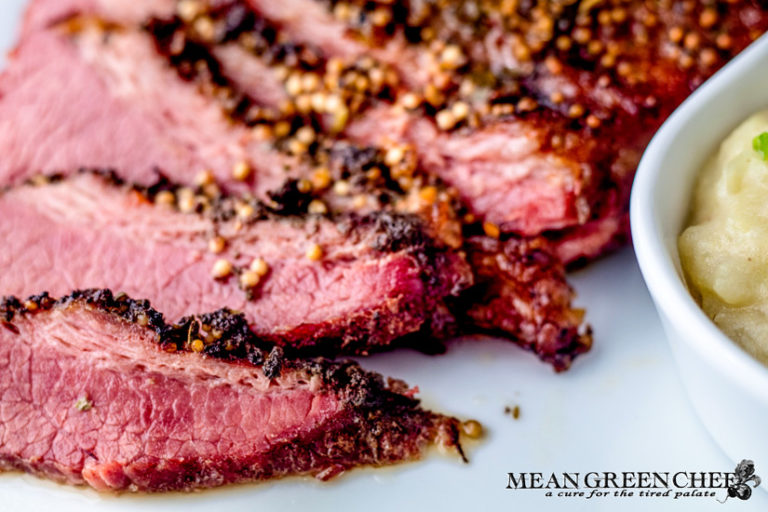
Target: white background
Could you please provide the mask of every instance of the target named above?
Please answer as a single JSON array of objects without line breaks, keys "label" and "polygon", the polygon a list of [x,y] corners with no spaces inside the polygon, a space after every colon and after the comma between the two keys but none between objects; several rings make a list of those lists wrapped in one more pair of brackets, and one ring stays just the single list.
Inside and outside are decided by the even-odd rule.
[{"label": "white background", "polygon": [[[659,322],[629,248],[571,276],[579,295],[578,304],[588,308],[588,319],[595,329],[595,347],[565,374],[554,374],[549,367],[507,342],[466,340],[451,343],[447,355],[431,357],[408,351],[379,355],[363,360],[363,365],[419,386],[426,406],[463,417],[479,419],[489,431],[486,439],[469,453],[471,461],[467,466],[452,458],[434,456],[425,461],[381,470],[357,470],[325,484],[304,477],[184,495],[102,497],[94,492],[60,486],[28,476],[12,474],[0,475],[0,511],[54,510],[58,512],[90,510],[273,510],[437,510],[651,510],[739,511],[768,510],[768,493],[758,490],[749,501],[730,500],[723,505],[710,498],[672,500],[661,498],[545,498],[542,491],[505,490],[508,472],[671,471],[731,471],[735,465],[725,457],[696,418],[679,381]],[[25,0],[0,0],[0,49],[11,49]],[[519,405],[522,411],[518,421],[504,414],[504,407]],[[756,461],[757,473],[768,479],[768,461]]]}]

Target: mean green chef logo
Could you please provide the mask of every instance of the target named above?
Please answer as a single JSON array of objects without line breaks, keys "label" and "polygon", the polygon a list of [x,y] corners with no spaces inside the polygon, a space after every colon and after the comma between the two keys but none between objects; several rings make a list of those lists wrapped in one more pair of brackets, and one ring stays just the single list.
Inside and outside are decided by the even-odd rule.
[{"label": "mean green chef logo", "polygon": [[742,460],[736,467],[734,474],[736,476],[736,480],[732,485],[728,487],[728,494],[723,501],[724,503],[730,497],[735,497],[745,501],[750,498],[752,493],[752,488],[748,485],[751,481],[755,488],[760,485],[761,481],[760,477],[756,475],[753,461],[749,460]]},{"label": "mean green chef logo", "polygon": [[680,471],[676,472],[627,471],[623,472],[569,472],[544,474],[539,472],[529,472],[507,473],[507,490],[515,491],[526,490],[538,490],[544,492],[546,497],[561,498],[603,499],[610,498],[666,498],[671,499],[706,498],[714,498],[724,504],[730,497],[746,500],[751,497],[753,488],[757,488],[761,482],[760,477],[756,475],[754,461],[745,459],[738,463],[733,472]]}]

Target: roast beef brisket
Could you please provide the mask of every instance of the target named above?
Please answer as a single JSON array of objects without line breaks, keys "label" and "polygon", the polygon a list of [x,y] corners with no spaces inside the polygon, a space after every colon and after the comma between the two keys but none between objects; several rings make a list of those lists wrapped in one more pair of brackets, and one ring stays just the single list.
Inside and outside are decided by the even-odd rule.
[{"label": "roast beef brisket", "polygon": [[[100,491],[152,491],[189,490],[298,474],[311,474],[325,479],[359,465],[383,465],[419,457],[428,445],[436,444],[460,450],[457,420],[421,409],[406,385],[400,381],[384,382],[381,376],[363,371],[357,364],[283,359],[278,351],[267,353],[257,349],[243,317],[226,312],[185,319],[181,324],[167,325],[160,314],[143,302],[101,291],[85,291],[54,300],[45,294],[23,301],[6,296],[0,307],[0,469],[19,469],[70,484],[87,484]],[[223,337],[210,343],[202,341],[214,329],[222,329]]]},{"label": "roast beef brisket", "polygon": [[[197,134],[194,148],[183,153],[188,162],[174,162],[179,153],[141,152],[170,174],[204,165],[227,183],[232,166],[245,157],[255,168],[257,191],[276,187],[274,169],[290,154],[305,165],[312,165],[290,140],[301,126],[310,125],[323,142],[344,136],[365,147],[401,144],[416,152],[420,169],[453,186],[475,218],[492,223],[504,232],[547,235],[564,261],[588,260],[627,240],[626,204],[634,168],[650,136],[674,107],[708,76],[760,34],[768,24],[759,1],[746,0],[685,5],[675,2],[629,5],[623,2],[538,2],[460,9],[443,8],[439,2],[409,0],[380,2],[320,0],[208,0],[109,2],[102,0],[68,0],[53,8],[48,0],[37,0],[30,9],[25,30],[27,37],[71,15],[96,15],[130,26],[147,19],[160,48],[184,77],[220,72],[228,85],[212,84],[201,89],[241,124],[260,126],[259,137],[268,133],[265,154],[233,144],[249,137],[233,127],[230,142]],[[93,53],[81,48],[103,72],[134,68],[124,64],[126,45],[116,43]],[[98,150],[86,164],[147,172],[147,162],[99,161]],[[137,94],[137,72],[107,79],[128,95]],[[183,133],[176,128],[156,135],[171,134],[163,148],[183,145]],[[187,99],[153,112],[194,112]],[[42,170],[52,161],[46,151],[28,168]],[[132,43],[130,52],[145,57],[142,44]],[[57,156],[65,161],[72,152],[66,144]],[[184,58],[191,45],[197,52],[191,61]],[[244,94],[256,103],[242,103]]]},{"label": "roast beef brisket", "polygon": [[425,346],[429,339],[478,332],[509,337],[560,371],[591,347],[591,333],[565,279],[565,266],[588,262],[628,240],[627,203],[635,167],[653,132],[689,93],[768,27],[764,1],[658,2],[622,1],[446,2],[428,0],[33,0],[25,18],[21,41],[0,80],[0,264],[4,274],[0,304],[0,470],[20,470],[103,491],[189,490],[304,473],[325,479],[358,465],[383,465],[419,457],[430,444],[461,451],[458,420],[422,409],[405,383],[366,372],[354,363],[297,358],[313,354],[365,353],[407,341]]},{"label": "roast beef brisket", "polygon": [[[421,216],[425,232],[439,247],[466,252],[476,277],[474,287],[454,303],[452,315],[435,303],[431,326],[440,329],[453,315],[463,318],[474,329],[508,333],[561,368],[571,359],[561,354],[589,347],[589,334],[579,335],[580,313],[570,308],[571,292],[553,255],[567,264],[589,260],[627,240],[626,203],[635,165],[650,136],[672,109],[710,74],[761,33],[768,21],[759,3],[750,0],[686,6],[673,2],[629,6],[621,2],[525,3],[465,10],[442,9],[434,2],[187,0],[176,2],[73,0],[56,3],[38,0],[30,7],[21,44],[0,83],[0,148],[7,156],[0,165],[2,183],[19,183],[38,172],[69,171],[85,166],[118,168],[131,182],[152,183],[159,169],[177,183],[193,185],[200,170],[207,170],[226,192],[249,193],[261,202],[298,205],[299,213],[364,215],[372,211]],[[521,292],[532,276],[544,279],[545,298]],[[73,87],[56,87],[63,75]],[[543,234],[551,243],[529,237]],[[520,248],[535,248],[528,258]],[[471,238],[484,231],[488,240]]]},{"label": "roast beef brisket", "polygon": [[[763,2],[754,0],[726,1],[701,4],[678,2],[529,2],[453,7],[434,1],[295,0],[210,0],[202,2],[179,2],[175,19],[188,28],[175,41],[181,49],[184,37],[209,48],[224,72],[263,106],[285,113],[274,101],[281,87],[293,109],[321,126],[323,134],[338,137],[337,130],[361,145],[406,144],[418,154],[420,167],[456,189],[473,214],[509,232],[530,235],[553,232],[551,239],[569,244],[560,254],[575,259],[593,257],[598,235],[607,247],[626,234],[626,205],[634,169],[648,140],[673,109],[712,73],[768,28]],[[339,124],[316,99],[318,93],[343,97],[349,122]],[[245,86],[258,74],[257,88]],[[582,238],[582,251],[573,246]],[[239,55],[231,46],[244,49]]]},{"label": "roast beef brisket", "polygon": [[[312,147],[312,154],[292,155],[260,138],[258,129],[241,120],[233,123],[218,100],[212,100],[207,92],[217,87],[225,97],[230,93],[220,86],[209,61],[190,81],[178,77],[185,59],[178,60],[179,70],[168,67],[168,55],[159,52],[150,35],[140,30],[112,27],[96,20],[79,17],[47,30],[29,30],[0,84],[0,145],[9,156],[0,163],[0,174],[5,183],[19,183],[40,171],[71,171],[82,166],[113,166],[130,181],[147,184],[157,180],[156,165],[173,181],[196,187],[201,170],[208,169],[217,187],[229,192],[247,193],[275,209],[303,215],[309,211],[334,215],[368,216],[383,211],[393,218],[420,216],[424,232],[448,261],[438,266],[454,268],[452,276],[435,272],[442,284],[424,289],[418,299],[389,302],[384,314],[364,316],[323,329],[308,321],[302,329],[280,330],[294,344],[304,335],[311,347],[320,338],[328,351],[335,346],[331,336],[340,336],[345,349],[355,348],[355,344],[379,345],[419,328],[441,337],[456,332],[455,316],[471,320],[464,312],[469,303],[462,299],[451,301],[452,312],[442,307],[441,298],[456,292],[469,278],[455,266],[461,260],[463,207],[457,200],[457,193],[429,175],[421,175],[414,165],[414,151],[405,148],[393,163],[392,148],[362,147],[343,139]],[[500,295],[518,299],[502,305],[498,294],[493,298],[497,315],[507,308],[511,318],[549,317],[552,324],[573,318],[568,301],[557,301],[565,310],[521,302],[514,292]],[[496,331],[537,350],[542,335],[506,323]],[[572,293],[561,272],[539,272],[553,288],[571,297]],[[205,279],[207,288],[233,291],[230,301],[246,301],[236,284],[223,287]],[[479,290],[491,289],[479,281],[470,295],[479,301],[478,308],[485,302]],[[65,76],[79,87],[54,88],[55,78]],[[236,179],[232,172],[241,162],[250,168],[245,179]],[[272,310],[264,306],[266,319],[291,306],[290,302]],[[580,327],[569,322],[557,330],[574,334]],[[138,288],[135,293],[153,298],[153,304],[165,308],[149,291]],[[465,333],[478,330],[471,322],[457,326]],[[575,337],[570,345],[583,347],[588,338]],[[107,282],[87,282],[81,286],[107,286]],[[34,145],[24,134],[39,133]],[[12,292],[21,294],[39,291],[29,288]],[[216,293],[199,301],[221,299]],[[307,308],[299,307],[293,313],[295,317]],[[293,137],[286,137],[280,144],[287,145]],[[143,286],[146,280],[141,277],[136,284]],[[345,302],[351,307],[356,295]],[[306,245],[305,237],[294,242]],[[313,314],[326,314],[325,308]]]},{"label": "roast beef brisket", "polygon": [[[4,275],[0,294],[23,296],[45,290],[58,297],[73,289],[105,288],[147,298],[172,321],[193,313],[225,307],[243,312],[254,333],[261,339],[302,353],[368,353],[408,334],[440,328],[449,330],[445,299],[457,295],[472,282],[470,269],[459,253],[438,248],[422,231],[422,224],[417,217],[379,212],[364,216],[277,215],[259,201],[206,196],[199,190],[175,187],[164,181],[146,190],[119,183],[114,176],[84,171],[68,178],[16,187],[0,194],[0,238],[6,241],[0,257]],[[273,203],[273,207],[292,209],[293,205]]]}]

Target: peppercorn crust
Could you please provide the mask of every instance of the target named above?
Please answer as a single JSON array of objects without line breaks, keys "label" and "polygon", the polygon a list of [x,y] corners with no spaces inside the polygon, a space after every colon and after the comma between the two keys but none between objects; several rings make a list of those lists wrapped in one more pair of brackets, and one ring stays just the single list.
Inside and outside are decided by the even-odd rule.
[{"label": "peppercorn crust", "polygon": [[[200,196],[253,188],[259,202],[274,210],[332,217],[339,212],[365,213],[382,210],[420,215],[424,222],[422,230],[440,245],[468,252],[475,250],[463,240],[480,232],[498,241],[519,240],[509,234],[542,234],[553,243],[550,250],[568,264],[586,262],[627,241],[626,203],[634,169],[646,142],[668,113],[696,86],[762,31],[765,21],[756,2],[742,1],[702,5],[668,2],[630,6],[620,2],[527,2],[514,4],[476,3],[464,10],[442,9],[438,2],[351,2],[292,0],[284,2],[187,0],[161,6],[155,2],[141,19],[121,17],[118,7],[100,6],[102,12],[55,18],[63,38],[84,54],[120,57],[121,40],[135,52],[143,43],[130,25],[143,21],[156,53],[180,79],[209,101],[227,121],[228,148],[246,139],[258,142],[265,153],[235,152],[226,165],[198,165],[171,172],[175,180],[206,189],[204,194],[159,192],[157,201],[191,211],[200,208]],[[268,278],[231,268],[224,262],[209,271],[220,279],[237,278],[244,289],[256,293]],[[325,246],[303,248],[309,261],[324,262]],[[235,215],[261,215],[254,204],[238,204]],[[274,157],[272,168],[286,168],[283,178],[266,172],[261,162]],[[211,238],[212,253],[226,252],[226,240]],[[97,20],[118,18],[124,26]],[[505,179],[506,169],[514,169],[513,179]],[[286,16],[300,9],[302,17]]]},{"label": "peppercorn crust", "polygon": [[[396,145],[387,148],[365,147],[347,141],[337,143],[321,153],[328,157],[321,167],[302,175],[302,167],[269,167],[279,178],[277,188],[256,189],[266,178],[258,161],[250,161],[253,183],[233,180],[231,168],[202,165],[168,168],[170,180],[157,182],[145,193],[140,189],[133,191],[135,203],[163,209],[159,219],[177,218],[176,213],[207,218],[205,226],[227,226],[248,231],[279,217],[290,225],[296,224],[323,225],[329,221],[342,235],[346,224],[333,219],[356,218],[351,227],[370,214],[379,222],[389,217],[397,222],[383,221],[384,227],[393,227],[395,236],[383,236],[380,231],[369,247],[401,245],[400,236],[425,238],[427,250],[402,248],[413,257],[408,267],[423,268],[433,264],[449,272],[421,272],[418,280],[432,290],[432,282],[441,282],[443,292],[422,295],[428,300],[405,300],[384,306],[370,314],[345,315],[345,321],[333,323],[313,321],[303,318],[298,328],[272,335],[269,330],[258,330],[259,336],[284,346],[299,346],[303,350],[329,354],[340,350],[360,353],[372,350],[366,346],[381,348],[404,333],[413,333],[408,342],[423,347],[428,338],[440,338],[462,332],[474,332],[477,328],[470,323],[457,326],[450,305],[434,302],[442,293],[459,294],[473,279],[463,264],[464,228],[471,232],[480,222],[464,211],[456,190],[446,186],[430,175],[410,174],[415,156],[412,148]],[[62,59],[70,71],[91,73],[99,64],[84,59],[109,55],[128,67],[140,63],[143,73],[169,82],[157,90],[174,90],[172,94],[161,94],[162,103],[182,98],[185,105],[200,105],[201,96],[193,84],[179,80],[176,70],[158,66],[164,59],[156,54],[148,36],[126,28],[111,32],[109,38],[103,38],[103,27],[90,27],[85,23],[74,32],[39,34],[27,40],[17,62],[27,62],[31,55],[50,54],[51,44],[61,53],[61,59],[48,59],[44,66],[58,66]],[[230,238],[225,233],[206,228],[200,249],[204,262],[203,271],[191,281],[206,286],[216,283],[213,292],[234,285],[242,288],[226,298],[208,293],[201,297],[210,301],[203,307],[193,307],[190,311],[211,310],[228,303],[233,309],[248,311],[247,304],[229,303],[232,298],[248,300],[251,296],[258,299],[263,289],[279,283],[272,259],[267,274],[257,280],[245,279],[254,258],[265,256],[257,251],[235,261],[238,237]],[[130,108],[120,120],[140,119],[141,134],[160,123],[167,128],[151,137],[142,137],[141,141],[151,141],[154,148],[174,147],[173,140],[163,138],[179,129],[188,132],[188,126],[166,126],[167,117],[150,120],[141,104],[137,96],[131,100],[102,96],[110,91],[101,90],[98,109]],[[306,257],[311,244],[302,242],[296,246],[305,262],[316,263],[315,269],[326,268],[336,247],[346,247],[347,240],[340,243],[319,243],[321,259],[313,260]],[[185,311],[170,311],[181,302],[174,300],[162,305],[153,297],[158,294],[169,294],[167,286],[153,287],[145,283],[142,287],[125,291],[151,297],[154,304],[176,318],[183,316]],[[157,179],[156,169],[147,175],[137,173],[137,168],[128,163],[119,170],[132,180],[150,184]],[[138,155],[143,158],[144,152],[130,151],[123,154],[113,143],[97,146],[109,149],[110,159],[122,163],[121,154],[132,159]],[[40,202],[40,195],[51,193],[47,188],[30,192],[29,198],[34,211],[50,215]],[[274,317],[296,298],[289,293],[286,299],[256,318]],[[241,136],[239,124],[228,121],[224,133],[227,141]],[[126,290],[123,282],[107,283],[90,281],[81,283],[81,287],[108,286],[118,290]],[[154,261],[165,261],[166,274],[169,261],[181,262],[184,251],[173,251]],[[88,87],[126,78],[122,75],[90,80],[86,83]],[[43,287],[50,289],[51,279],[32,289],[5,290],[21,295]],[[220,114],[218,104],[206,104],[206,111],[199,115]],[[323,213],[308,213],[314,201],[323,201]],[[153,239],[165,231],[161,229],[140,235],[139,239]],[[512,302],[506,305],[512,311],[529,308],[526,304]],[[85,99],[72,98],[71,102],[57,99],[58,105],[69,105]],[[229,194],[231,187],[246,187],[244,193]],[[126,84],[123,91],[135,91],[136,84]],[[59,294],[69,292],[70,287],[50,291]],[[44,46],[38,52],[28,53],[39,43]],[[94,274],[90,271],[75,274],[77,278]],[[61,229],[50,231],[53,237],[61,236]],[[403,309],[400,305],[406,305],[405,315],[392,313]],[[150,112],[164,112],[167,107],[157,107]],[[330,296],[327,291],[315,295],[321,298]],[[312,307],[307,315],[324,310]],[[189,149],[179,148],[178,154],[185,155]],[[219,130],[213,125],[205,124],[207,130]],[[340,287],[353,292],[361,287]],[[109,130],[99,130],[96,139]],[[184,297],[199,297],[182,291]],[[153,92],[142,91],[141,99]],[[105,208],[114,203],[109,201],[99,208]],[[352,229],[349,238],[361,229]],[[296,240],[306,240],[303,232]],[[90,264],[106,264],[103,259]],[[297,307],[286,312],[295,315]],[[12,98],[5,96],[6,107]],[[102,215],[92,220],[98,224]],[[36,279],[45,273],[35,272]],[[176,179],[185,186],[174,185]],[[66,155],[63,148],[57,155]],[[518,334],[533,335],[519,330]],[[108,234],[111,228],[99,232]],[[458,314],[466,319],[460,308]],[[132,254],[132,249],[121,254]],[[383,210],[387,215],[376,214]],[[45,178],[35,178],[42,183]]]},{"label": "peppercorn crust", "polygon": [[[381,211],[362,215],[342,212],[327,216],[310,215],[296,207],[302,200],[282,195],[266,203],[245,196],[207,195],[207,183],[192,187],[177,186],[162,178],[149,187],[126,184],[115,172],[83,170],[73,176],[50,179],[39,175],[24,186],[8,188],[0,194],[1,217],[16,219],[16,223],[0,222],[0,230],[16,248],[7,247],[9,275],[17,276],[4,282],[1,293],[22,295],[43,287],[58,295],[75,288],[102,287],[143,295],[175,321],[192,313],[225,307],[242,311],[246,322],[259,338],[282,347],[286,352],[306,354],[360,354],[383,349],[405,335],[428,330],[436,313],[449,330],[443,302],[472,284],[472,276],[463,255],[441,246],[425,233],[423,220],[415,215]],[[56,246],[57,262],[51,267],[38,257],[33,269],[19,267],[25,254],[46,254]],[[189,335],[188,344],[199,351],[217,348],[211,333]],[[82,247],[108,247],[103,252],[84,251]]]},{"label": "peppercorn crust", "polygon": [[[202,76],[239,117],[282,150],[312,158],[325,141],[350,136],[356,143],[382,145],[386,137],[415,148],[422,170],[456,188],[472,212],[508,232],[532,235],[557,231],[550,238],[565,245],[559,252],[568,262],[593,258],[626,237],[626,206],[632,176],[641,152],[659,125],[691,91],[768,27],[757,1],[733,1],[705,4],[661,2],[640,5],[635,9],[621,1],[590,1],[506,3],[474,2],[461,8],[448,8],[440,2],[420,1],[293,0],[278,6],[258,0],[198,1],[179,1],[174,17],[153,20],[148,26],[155,35],[159,48],[186,79],[200,79],[199,66],[214,62]],[[460,155],[447,152],[442,163],[424,148],[445,143],[426,139],[418,120],[430,118],[438,130],[471,144],[473,132],[504,133],[514,140],[515,132],[505,128],[511,124],[524,125],[528,144],[547,170],[526,180],[499,183],[506,197],[492,188],[473,187]],[[236,46],[243,50],[236,63],[248,58],[259,60],[264,75],[273,76],[274,88],[285,90],[281,102],[270,102],[269,97],[249,98],[240,81],[226,74],[238,71],[217,56],[232,54],[219,48]],[[487,181],[494,183],[504,166],[488,167]],[[348,125],[346,130],[329,129],[327,115]],[[313,131],[309,146],[296,138],[298,131]],[[299,20],[289,14],[300,10],[307,14]],[[325,28],[311,30],[311,20]]]}]

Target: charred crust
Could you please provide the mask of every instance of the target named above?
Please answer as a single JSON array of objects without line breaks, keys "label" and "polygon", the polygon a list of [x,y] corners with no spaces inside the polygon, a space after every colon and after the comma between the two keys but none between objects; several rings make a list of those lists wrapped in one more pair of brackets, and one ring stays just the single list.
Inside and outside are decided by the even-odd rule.
[{"label": "charred crust", "polygon": [[235,218],[237,215],[236,203],[247,204],[253,211],[244,221],[249,224],[257,221],[273,219],[286,216],[279,214],[262,202],[251,198],[244,198],[238,201],[235,198],[223,197],[214,202],[207,214],[213,222],[227,222]]},{"label": "charred crust", "polygon": [[[23,183],[24,185],[33,186],[41,186],[49,184],[56,183],[63,180],[66,176],[62,173],[50,173],[48,174],[41,174],[33,176],[27,179]],[[6,186],[1,190],[8,190],[11,186]]]},{"label": "charred crust", "polygon": [[308,192],[303,192],[299,190],[299,181],[294,179],[289,179],[277,190],[273,191],[268,194],[272,201],[271,210],[280,215],[302,215],[306,214],[308,205],[312,199],[312,194]]},{"label": "charred crust", "polygon": [[226,309],[220,309],[214,312],[203,314],[198,317],[202,324],[208,326],[212,329],[220,331],[227,337],[234,338],[238,346],[245,344],[246,342],[253,341],[248,337],[252,336],[249,329],[245,316],[241,313],[236,313]]},{"label": "charred crust", "polygon": [[4,319],[8,321],[12,320],[14,315],[17,310],[21,309],[21,303],[17,297],[13,296],[3,296],[0,300],[0,311],[2,314]]},{"label": "charred crust", "polygon": [[4,296],[0,301],[0,319],[6,322],[10,323],[13,319],[16,313],[20,310],[22,310],[22,305],[18,298],[11,296]]},{"label": "charred crust", "polygon": [[360,178],[365,179],[365,173],[375,167],[384,167],[380,148],[369,146],[360,146],[344,142],[335,142],[328,151],[328,156],[330,160],[331,166],[338,169],[339,178],[346,179],[351,178],[355,179]]},{"label": "charred crust", "polygon": [[284,362],[284,355],[282,349],[276,345],[270,352],[263,364],[263,370],[266,377],[270,379],[273,379],[279,376]]},{"label": "charred crust", "polygon": [[[100,168],[80,167],[77,172],[79,174],[89,174],[100,177],[107,183],[117,187],[123,187],[127,182],[119,175],[115,169],[111,168]],[[61,173],[61,177],[58,181],[63,180],[65,176]]]},{"label": "charred crust", "polygon": [[[332,362],[323,358],[318,358],[310,361],[292,361],[288,364],[295,365],[297,364],[307,370],[310,374],[319,375],[322,379],[338,389],[344,390],[344,399],[352,407],[374,410],[381,409],[390,409],[394,407],[413,408],[419,404],[418,400],[402,394],[398,386],[388,386],[381,375],[366,371],[353,361]],[[396,381],[406,387],[401,381]]]},{"label": "charred crust", "polygon": [[[452,310],[477,332],[510,337],[522,347],[535,353],[542,360],[551,364],[557,372],[568,369],[574,359],[589,350],[592,344],[591,328],[583,323],[583,312],[572,307],[573,291],[565,280],[565,269],[553,252],[548,240],[511,238],[501,241],[485,237],[474,237],[467,240],[470,258],[477,280],[476,284],[465,292],[452,306]],[[530,310],[517,310],[514,305],[517,300],[530,306]]]},{"label": "charred crust", "polygon": [[234,41],[245,32],[256,25],[257,21],[254,14],[242,4],[236,2],[224,15],[224,29],[221,38],[222,42]]},{"label": "charred crust", "polygon": [[49,294],[48,292],[43,292],[43,293],[35,295],[30,296],[25,303],[26,304],[31,303],[35,304],[37,308],[44,309],[49,309],[54,305],[55,301]]},{"label": "charred crust", "polygon": [[48,308],[41,307],[41,309],[49,309],[56,305],[65,307],[72,303],[80,302],[120,318],[130,323],[149,327],[159,334],[166,325],[162,314],[152,308],[148,300],[134,300],[123,293],[113,294],[112,290],[104,289],[75,290],[70,294],[52,302]]},{"label": "charred crust", "polygon": [[[13,296],[5,297],[0,302],[0,320],[10,325],[16,315],[32,314],[58,307],[65,308],[74,304],[84,304],[92,308],[116,317],[131,324],[154,331],[158,344],[165,350],[174,351],[192,351],[191,342],[196,339],[205,340],[204,353],[209,356],[222,359],[247,361],[256,366],[261,366],[264,360],[264,352],[266,345],[250,330],[243,314],[225,309],[197,316],[184,317],[176,324],[168,324],[161,313],[151,307],[149,301],[132,299],[123,293],[114,294],[110,289],[89,289],[75,291],[56,300],[52,299],[47,292],[32,296],[23,301]],[[281,365],[274,355],[271,373],[275,377],[279,375]]]},{"label": "charred crust", "polygon": [[177,324],[168,326],[165,335],[161,338],[173,340],[179,350],[189,349],[190,340],[199,339],[204,342],[203,354],[220,359],[239,360],[245,360],[260,367],[265,359],[264,355],[269,348],[267,344],[258,338],[250,329],[245,317],[242,313],[223,308],[214,312],[195,316],[184,317]]},{"label": "charred crust", "polygon": [[178,188],[179,188],[177,184],[173,183],[161,169],[157,168],[154,169],[156,177],[155,181],[144,189],[148,197],[154,198],[161,192],[170,192],[175,193]]},{"label": "charred crust", "polygon": [[324,358],[304,359],[286,356],[280,347],[263,342],[250,330],[243,314],[224,309],[210,313],[186,317],[174,324],[167,323],[161,313],[151,307],[149,301],[133,299],[123,293],[115,294],[107,289],[89,289],[76,291],[55,300],[46,292],[21,300],[13,296],[3,297],[0,301],[0,319],[5,327],[13,329],[15,317],[81,304],[154,332],[158,344],[166,351],[191,352],[190,340],[203,339],[206,344],[203,352],[206,356],[232,361],[243,361],[262,368],[265,375],[271,379],[278,378],[285,368],[304,371],[311,375],[317,375],[343,393],[344,399],[352,405],[373,407],[385,403],[415,406],[418,401],[391,391],[380,375],[363,370],[358,364],[352,361],[333,362]]},{"label": "charred crust", "polygon": [[424,226],[422,221],[415,215],[403,215],[386,212],[377,212],[366,219],[373,223],[375,227],[380,233],[376,238],[372,246],[378,251],[385,252],[396,252],[408,248],[418,247],[421,248],[427,246],[429,240],[424,231]]},{"label": "charred crust", "polygon": [[367,146],[369,147],[363,147],[350,144],[334,147],[331,152],[331,157],[336,160],[344,169],[348,174],[360,174],[372,168],[380,160],[378,148]]}]

